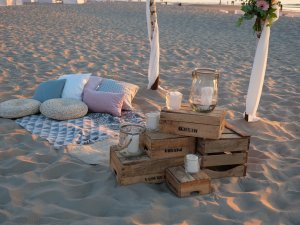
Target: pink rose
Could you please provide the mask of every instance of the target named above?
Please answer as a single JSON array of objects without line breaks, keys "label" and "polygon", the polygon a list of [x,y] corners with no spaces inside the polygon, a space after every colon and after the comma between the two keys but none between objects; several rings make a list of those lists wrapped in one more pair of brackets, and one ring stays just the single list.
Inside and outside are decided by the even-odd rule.
[{"label": "pink rose", "polygon": [[258,2],[257,0],[256,6],[260,8],[265,11],[267,11],[269,8],[269,3],[264,0],[259,0]]}]

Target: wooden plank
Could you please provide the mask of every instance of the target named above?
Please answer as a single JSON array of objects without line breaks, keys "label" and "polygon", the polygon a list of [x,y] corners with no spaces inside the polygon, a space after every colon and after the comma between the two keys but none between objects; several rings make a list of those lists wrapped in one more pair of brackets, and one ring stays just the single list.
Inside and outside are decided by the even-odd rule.
[{"label": "wooden plank", "polygon": [[166,181],[167,185],[171,191],[175,194],[180,197],[181,189],[180,184],[177,180],[175,176],[173,175],[169,169],[167,169],[166,172]]},{"label": "wooden plank", "polygon": [[249,137],[251,136],[247,133],[243,131],[242,131],[235,126],[230,123],[231,122],[226,121],[226,122],[225,126],[229,129],[233,131],[241,136],[245,137]]},{"label": "wooden plank", "polygon": [[202,113],[198,113],[196,114],[188,112],[189,113],[183,113],[167,112],[163,112],[163,110],[160,114],[160,120],[180,121],[181,122],[194,123],[205,124],[214,125],[218,126],[223,121],[225,116],[225,112],[219,115],[216,115],[208,113],[206,114]]},{"label": "wooden plank", "polygon": [[186,138],[187,137],[178,135],[174,134],[171,134],[159,132],[152,132],[146,131],[146,136],[152,140],[160,140],[171,139],[180,138],[178,139],[182,138]]},{"label": "wooden plank", "polygon": [[196,138],[192,137],[188,137],[176,135],[171,135],[177,138],[159,139],[152,139],[153,136],[146,134],[146,136],[145,140],[143,144],[147,154],[151,159],[158,159],[176,157],[182,157],[190,153],[195,153],[196,147]]},{"label": "wooden plank", "polygon": [[245,165],[239,165],[232,168],[225,170],[215,169],[219,167],[209,167],[201,169],[211,178],[214,179],[225,177],[239,177],[246,176],[246,172],[247,166]]},{"label": "wooden plank", "polygon": [[209,155],[203,155],[201,158],[201,168],[209,167],[211,166],[228,165],[243,164],[247,162],[247,152],[239,152],[235,153],[227,154]]},{"label": "wooden plank", "polygon": [[175,176],[179,183],[181,183],[190,182],[195,180],[194,177],[189,174],[185,172],[185,170],[183,166],[179,166],[181,167],[176,167],[170,168],[171,173]]},{"label": "wooden plank", "polygon": [[151,183],[149,184],[156,183],[161,183],[165,181],[165,174],[164,172],[162,173],[151,174],[145,175],[135,176],[129,177],[117,176],[117,180],[120,185],[126,185],[138,183]]},{"label": "wooden plank", "polygon": [[189,123],[173,121],[160,120],[160,130],[164,132],[169,133],[187,136],[198,137],[213,139],[219,139],[221,135],[224,128],[224,123],[219,126],[214,126],[202,124]]},{"label": "wooden plank", "polygon": [[197,146],[197,151],[201,153],[201,154],[214,153],[229,152],[233,152],[248,151],[249,145],[249,139],[241,138],[239,139],[234,139],[236,140],[229,139],[209,140],[198,139]]},{"label": "wooden plank", "polygon": [[232,133],[228,134],[230,133],[222,133],[220,140],[221,139],[236,139],[241,138],[241,136],[237,134]]},{"label": "wooden plank", "polygon": [[208,113],[204,113],[193,111],[190,105],[186,105],[182,104],[181,108],[178,110],[168,110],[167,107],[163,107],[161,110],[161,112],[167,112],[181,114],[187,114],[203,116],[208,116],[206,115],[213,116],[219,116],[226,112],[226,109],[220,107],[216,107],[213,111]]}]

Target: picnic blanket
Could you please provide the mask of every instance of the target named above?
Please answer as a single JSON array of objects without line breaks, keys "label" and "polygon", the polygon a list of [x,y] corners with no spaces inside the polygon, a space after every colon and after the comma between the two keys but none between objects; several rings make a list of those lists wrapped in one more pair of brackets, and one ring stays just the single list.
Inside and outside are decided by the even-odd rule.
[{"label": "picnic blanket", "polygon": [[[16,123],[23,127],[31,133],[47,140],[51,144],[53,144],[55,149],[65,149],[66,146],[72,146],[73,153],[77,155],[81,155],[79,158],[88,163],[96,164],[97,159],[95,159],[93,151],[91,151],[91,147],[82,147],[82,145],[92,144],[98,142],[103,142],[103,145],[107,147],[109,142],[110,143],[118,141],[118,136],[121,123],[127,123],[144,124],[144,116],[141,112],[123,111],[121,117],[117,117],[104,113],[90,113],[81,118],[63,121],[59,121],[48,118],[41,114],[28,116],[17,119]],[[75,148],[74,146],[81,146]]]}]

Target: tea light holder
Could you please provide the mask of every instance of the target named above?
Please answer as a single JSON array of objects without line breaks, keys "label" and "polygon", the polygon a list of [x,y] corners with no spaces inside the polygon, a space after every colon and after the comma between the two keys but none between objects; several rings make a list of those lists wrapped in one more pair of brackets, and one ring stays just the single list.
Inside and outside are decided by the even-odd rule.
[{"label": "tea light holder", "polygon": [[142,135],[144,133],[145,129],[143,126],[134,124],[126,124],[121,126],[120,131],[119,139],[119,143],[118,145],[120,149],[124,149],[125,150],[129,153],[132,154],[136,154],[140,152],[140,135]]},{"label": "tea light holder", "polygon": [[146,129],[152,131],[157,131],[159,126],[160,112],[149,112],[151,113],[146,113]]},{"label": "tea light holder", "polygon": [[184,159],[185,165],[185,169],[186,173],[198,173],[200,171],[200,167],[199,158],[197,155],[193,154],[187,154],[185,157],[185,161]]},{"label": "tea light holder", "polygon": [[181,93],[177,91],[173,92],[168,92],[166,96],[166,105],[167,109],[172,110],[179,110],[181,107],[182,97],[182,93]]}]

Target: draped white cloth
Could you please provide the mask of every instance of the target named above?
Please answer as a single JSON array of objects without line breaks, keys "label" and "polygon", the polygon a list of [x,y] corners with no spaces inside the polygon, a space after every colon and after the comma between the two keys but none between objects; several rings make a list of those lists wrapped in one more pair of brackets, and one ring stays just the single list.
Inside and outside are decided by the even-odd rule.
[{"label": "draped white cloth", "polygon": [[158,27],[157,20],[155,20],[154,29],[154,31],[152,31],[151,22],[150,2],[150,0],[146,0],[146,13],[147,21],[148,35],[150,43],[151,48],[149,64],[148,71],[148,89],[150,89],[152,85],[153,85],[159,74],[159,59],[160,55],[159,36],[159,31]]},{"label": "draped white cloth", "polygon": [[[267,26],[267,21],[264,25],[261,35],[258,41],[253,65],[247,94],[245,116],[247,115],[248,119],[247,122],[254,122],[260,120],[256,115],[259,103],[261,97],[265,74],[267,63],[269,43],[270,31],[270,26]],[[279,17],[279,9],[278,6],[276,11],[277,17],[272,21],[275,22]]]}]

